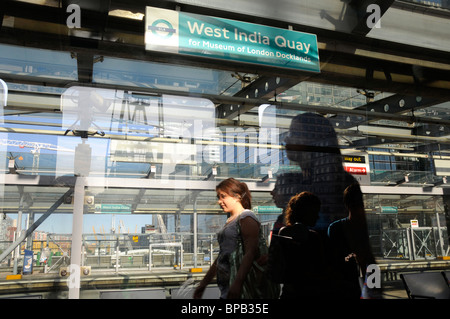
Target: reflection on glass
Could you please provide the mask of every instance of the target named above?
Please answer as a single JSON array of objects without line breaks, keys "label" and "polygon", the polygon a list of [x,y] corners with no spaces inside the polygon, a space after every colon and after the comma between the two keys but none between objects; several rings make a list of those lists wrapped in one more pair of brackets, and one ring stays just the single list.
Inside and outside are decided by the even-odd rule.
[{"label": "reflection on glass", "polygon": [[[6,160],[7,162],[7,146],[8,134],[6,133],[0,132],[0,213],[3,211],[4,201],[4,189],[5,185],[4,180],[7,169]],[[4,115],[3,110],[7,104],[8,88],[5,82],[0,79],[0,125],[3,126],[4,120]],[[0,222],[4,218],[3,214],[0,214]]]},{"label": "reflection on glass", "polygon": [[[215,105],[208,99],[144,92],[149,88],[159,93],[165,90],[224,95],[233,95],[245,86],[228,72],[120,59],[105,58],[103,62],[94,63],[94,83],[118,85],[117,90],[83,87],[60,88],[8,83],[10,107],[3,118],[3,103],[0,109],[1,139],[9,142],[0,144],[0,208],[14,218],[20,201],[16,185],[4,185],[4,173],[8,171],[8,156],[15,156],[19,174],[103,177],[112,177],[131,178],[123,182],[137,182],[133,186],[88,188],[86,194],[96,202],[86,208],[84,231],[89,240],[86,248],[95,265],[112,266],[99,257],[115,254],[116,237],[109,236],[110,231],[120,236],[128,232],[120,247],[120,257],[126,257],[129,242],[135,250],[148,248],[149,235],[156,241],[169,237],[183,240],[186,253],[193,254],[193,196],[189,188],[189,182],[210,179],[214,167],[217,180],[232,176],[261,186],[261,180],[271,172],[277,179],[273,201],[266,191],[255,191],[255,201],[261,221],[267,226],[279,215],[279,208],[298,190],[310,190],[323,196],[324,208],[319,227],[340,216],[339,197],[350,178],[342,169],[342,160],[334,134],[322,118],[296,116],[300,111],[294,107],[265,104],[256,106],[238,118],[216,120]],[[390,250],[396,246],[405,248],[396,236],[410,226],[410,219],[416,219],[425,227],[436,224],[435,212],[442,213],[442,200],[436,196],[370,195],[366,198],[370,231],[375,241],[384,239],[382,252],[388,257],[398,258],[402,251]],[[408,186],[419,186],[432,179],[434,172],[430,170],[428,155],[422,152],[419,159],[414,152],[421,143],[400,141],[366,149],[371,166],[370,177],[364,185],[384,185],[404,178],[404,172],[410,172]],[[3,74],[52,77],[76,80],[76,60],[65,53],[2,46],[0,64]],[[367,105],[365,98],[354,89],[307,82],[303,82],[275,97],[276,101],[333,107],[344,109]],[[214,192],[205,191],[197,197],[195,209],[198,213],[199,251],[207,257],[215,240],[210,238],[224,222],[225,217],[217,206]],[[38,231],[70,233],[72,203],[61,205],[57,213],[47,220]],[[25,191],[36,196],[30,210],[44,212],[62,193],[58,187],[37,186]],[[444,119],[448,117],[449,102],[415,111],[415,115]],[[140,188],[140,181],[161,185],[171,179],[175,179],[175,189]],[[408,128],[409,122],[378,120],[370,124]],[[336,129],[346,141],[364,141],[351,130]],[[293,117],[287,140],[287,156],[281,143]],[[15,112],[13,107],[25,103],[30,113]],[[447,150],[442,147],[440,151],[444,161]],[[130,259],[124,258],[124,265],[131,266]],[[168,233],[161,234],[162,222]],[[139,233],[136,243],[131,233]],[[390,154],[388,147],[399,152]],[[388,93],[382,93],[376,99],[385,97]],[[3,89],[0,101],[5,101]],[[387,245],[391,238],[395,244]],[[135,90],[123,89],[132,86]]]},{"label": "reflection on glass", "polygon": [[[148,94],[84,87],[71,87],[64,92],[61,98],[61,109],[63,113],[62,127],[67,130],[65,134],[80,136],[85,139],[89,136],[103,136],[107,134],[117,135],[121,134],[130,135],[129,140],[112,140],[111,145],[95,148],[95,152],[105,151],[101,160],[101,154],[92,154],[92,158],[97,157],[96,161],[85,161],[90,152],[88,143],[79,144],[75,151],[80,151],[75,156],[75,166],[87,169],[87,164],[100,162],[107,165],[116,166],[116,162],[139,163],[145,163],[156,167],[159,176],[165,178],[171,175],[182,175],[184,179],[188,179],[197,164],[211,164],[213,147],[204,142],[215,138],[211,134],[215,129],[215,105],[207,99],[166,95],[161,96]],[[66,171],[73,161],[60,160],[58,170]],[[67,139],[61,139],[58,144],[62,147],[74,149],[72,145],[65,145]],[[143,140],[136,140],[136,133],[147,138]]]},{"label": "reflection on glass", "polygon": [[206,69],[184,66],[178,66],[139,61],[135,61],[106,57],[103,62],[94,64],[93,83],[99,83],[112,84],[166,90],[173,90],[209,94],[217,94],[232,95],[241,89],[240,82],[232,77],[230,72],[224,71]]},{"label": "reflection on glass", "polygon": [[336,133],[328,120],[319,114],[311,113],[303,113],[293,118],[286,141],[287,158],[299,165],[302,173],[291,173],[284,175],[279,175],[277,179],[277,189],[284,197],[283,208],[291,196],[303,191],[309,191],[317,195],[322,202],[321,209],[315,228],[319,230],[326,230],[329,224],[333,221],[346,217],[346,212],[343,202],[343,192],[346,187],[355,182],[354,177],[344,170]]},{"label": "reflection on glass", "polygon": [[0,44],[0,52],[2,52],[0,59],[0,68],[4,73],[20,75],[25,75],[45,77],[51,77],[55,79],[77,80],[77,63],[76,59],[72,59],[69,52],[60,52],[47,50],[22,47]]}]

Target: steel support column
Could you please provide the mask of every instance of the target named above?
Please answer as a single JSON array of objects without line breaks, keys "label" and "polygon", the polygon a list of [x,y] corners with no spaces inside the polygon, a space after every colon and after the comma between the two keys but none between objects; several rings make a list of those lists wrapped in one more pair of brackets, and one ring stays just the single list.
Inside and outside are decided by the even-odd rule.
[{"label": "steel support column", "polygon": [[69,291],[69,299],[79,299],[80,293],[80,283],[81,263],[82,249],[83,217],[84,204],[85,186],[85,178],[81,177],[78,177],[75,183],[74,194],[74,208],[73,212],[72,235],[71,255],[70,274],[68,281]]}]

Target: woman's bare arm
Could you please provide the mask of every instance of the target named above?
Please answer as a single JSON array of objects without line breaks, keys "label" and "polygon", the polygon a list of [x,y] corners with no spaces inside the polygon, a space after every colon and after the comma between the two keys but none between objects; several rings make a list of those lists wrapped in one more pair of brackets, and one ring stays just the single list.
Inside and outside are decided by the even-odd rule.
[{"label": "woman's bare arm", "polygon": [[208,271],[197,287],[194,292],[193,298],[196,299],[201,299],[201,298],[206,287],[212,280],[216,274],[217,272],[217,259],[216,259],[209,269]]}]

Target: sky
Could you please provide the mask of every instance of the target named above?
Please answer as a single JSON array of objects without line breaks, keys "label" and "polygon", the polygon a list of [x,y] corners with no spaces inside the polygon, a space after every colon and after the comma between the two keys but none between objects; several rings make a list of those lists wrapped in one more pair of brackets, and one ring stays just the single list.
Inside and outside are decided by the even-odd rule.
[{"label": "sky", "polygon": [[[134,233],[137,229],[137,233],[141,233],[141,228],[148,224],[152,224],[156,222],[156,216],[154,221],[151,214],[115,214],[115,222],[116,234],[119,230],[119,222],[122,221],[126,231],[121,230],[121,233]],[[111,233],[112,224],[114,219],[113,214],[83,214],[83,234],[89,234],[96,233]],[[72,214],[51,214],[37,229],[37,231],[60,234],[72,234]],[[209,217],[202,215],[198,216],[198,226],[199,232],[207,232],[206,228],[209,224]],[[181,222],[181,231],[186,232],[190,232],[190,215],[182,215]],[[168,215],[167,232],[174,232],[174,216]],[[23,214],[22,219],[22,228],[25,229],[26,227],[27,214]],[[8,214],[9,217],[17,220],[18,214]],[[37,221],[42,214],[36,214],[35,221]]]}]

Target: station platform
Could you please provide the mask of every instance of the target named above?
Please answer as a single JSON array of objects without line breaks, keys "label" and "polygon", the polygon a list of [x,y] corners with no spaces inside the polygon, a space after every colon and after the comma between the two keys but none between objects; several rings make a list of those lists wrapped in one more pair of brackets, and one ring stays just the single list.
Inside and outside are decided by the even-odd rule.
[{"label": "station platform", "polygon": [[[188,289],[193,289],[194,285],[200,281],[206,273],[210,266],[203,266],[194,270],[190,268],[175,269],[171,268],[154,268],[150,271],[146,268],[136,268],[108,269],[92,269],[90,274],[81,276],[80,299],[104,299],[105,292],[112,291],[131,292],[136,290],[148,293],[143,295],[150,299],[154,298],[169,299],[174,298],[174,292],[184,288],[184,298],[189,299],[191,295]],[[54,299],[68,299],[68,283],[69,278],[60,276],[59,272],[45,273],[36,270],[32,274],[22,275],[20,279],[6,279],[11,277],[11,272],[5,271],[0,272],[0,298],[31,298]],[[383,299],[409,299],[399,275],[405,273],[427,271],[441,271],[450,269],[450,260],[428,260],[420,261],[388,260],[378,259],[377,264],[380,268],[382,276],[381,280],[382,284]],[[126,294],[118,295],[114,296],[126,298]]]}]

